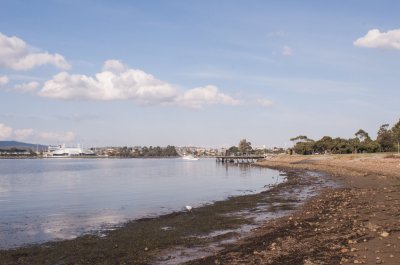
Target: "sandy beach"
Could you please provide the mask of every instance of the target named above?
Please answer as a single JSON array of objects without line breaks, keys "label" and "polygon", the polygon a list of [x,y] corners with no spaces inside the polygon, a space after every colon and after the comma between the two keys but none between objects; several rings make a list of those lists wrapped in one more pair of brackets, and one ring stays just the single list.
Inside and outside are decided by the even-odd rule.
[{"label": "sandy beach", "polygon": [[400,264],[400,157],[392,155],[373,155],[285,156],[272,157],[258,164],[266,167],[290,171],[295,170],[299,175],[303,171],[320,171],[329,173],[332,177],[345,185],[341,188],[332,188],[324,190],[320,195],[315,197],[293,214],[267,223],[255,231],[253,235],[211,257],[196,261],[189,264],[302,264],[306,265],[319,264]]},{"label": "sandy beach", "polygon": [[[88,235],[69,240],[0,251],[0,264],[210,264],[299,264],[303,265],[324,264],[400,264],[400,157],[393,155],[370,155],[271,156],[257,165],[280,170],[286,181],[258,194],[247,195],[234,197],[195,209],[192,213],[178,212],[155,218],[148,218],[130,222],[118,229],[110,232],[104,237]],[[301,188],[312,188],[317,193],[306,199],[305,203],[296,195]],[[279,212],[275,218],[269,218],[255,224],[253,213],[261,214]],[[254,227],[247,234],[241,234],[237,229],[246,225]],[[322,179],[334,181],[337,185],[321,184]],[[212,237],[206,236],[216,231],[227,231]],[[309,172],[322,172],[315,176]]]}]

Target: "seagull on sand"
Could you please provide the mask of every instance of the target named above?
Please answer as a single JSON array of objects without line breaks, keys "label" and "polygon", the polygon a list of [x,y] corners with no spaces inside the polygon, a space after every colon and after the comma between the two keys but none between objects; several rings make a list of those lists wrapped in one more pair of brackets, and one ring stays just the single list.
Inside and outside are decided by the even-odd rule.
[{"label": "seagull on sand", "polygon": [[188,212],[191,212],[193,208],[192,206],[188,205],[186,205],[186,210],[187,208]]}]

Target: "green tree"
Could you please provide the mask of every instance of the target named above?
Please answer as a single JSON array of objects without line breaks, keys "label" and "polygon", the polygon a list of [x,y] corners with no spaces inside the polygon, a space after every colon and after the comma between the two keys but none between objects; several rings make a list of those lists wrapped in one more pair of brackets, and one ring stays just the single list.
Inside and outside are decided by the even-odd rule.
[{"label": "green tree", "polygon": [[397,145],[397,150],[400,155],[400,118],[399,121],[395,124],[394,125],[391,129],[392,134],[393,138],[393,139]]},{"label": "green tree", "polygon": [[308,138],[308,137],[304,135],[300,135],[296,137],[290,139],[290,141],[297,142],[310,142],[314,140]]},{"label": "green tree", "polygon": [[321,140],[316,141],[314,145],[315,151],[316,152],[323,153],[328,152],[332,152],[333,146],[334,148],[334,143],[332,137],[328,136],[325,136],[320,139]]},{"label": "green tree", "polygon": [[314,143],[312,142],[297,142],[293,148],[293,149],[296,154],[300,154],[307,155],[312,154],[314,152],[314,148],[313,147]]},{"label": "green tree", "polygon": [[377,152],[379,149],[379,143],[375,141],[372,140],[367,132],[361,129],[354,134],[360,140],[359,151],[366,153],[370,153]]},{"label": "green tree", "polygon": [[380,146],[382,152],[384,152],[391,151],[393,148],[393,136],[391,130],[387,129],[389,128],[389,124],[385,124],[381,125],[377,133],[377,141]]},{"label": "green tree", "polygon": [[239,152],[239,148],[236,146],[232,146],[228,149],[228,153],[231,155],[237,154]]},{"label": "green tree", "polygon": [[367,140],[371,140],[371,139],[368,133],[362,129],[359,129],[355,134],[356,137],[360,139],[361,142]]},{"label": "green tree", "polygon": [[240,140],[238,147],[239,151],[245,154],[251,152],[252,148],[251,146],[251,142],[249,142],[245,139],[241,139],[243,140]]}]

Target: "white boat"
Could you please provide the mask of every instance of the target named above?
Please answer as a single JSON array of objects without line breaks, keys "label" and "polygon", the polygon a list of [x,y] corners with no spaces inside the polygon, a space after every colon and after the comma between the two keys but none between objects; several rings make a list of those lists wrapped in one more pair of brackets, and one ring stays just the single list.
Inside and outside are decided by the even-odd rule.
[{"label": "white boat", "polygon": [[196,161],[200,159],[197,157],[192,156],[194,155],[184,155],[183,154],[182,159],[192,161]]}]

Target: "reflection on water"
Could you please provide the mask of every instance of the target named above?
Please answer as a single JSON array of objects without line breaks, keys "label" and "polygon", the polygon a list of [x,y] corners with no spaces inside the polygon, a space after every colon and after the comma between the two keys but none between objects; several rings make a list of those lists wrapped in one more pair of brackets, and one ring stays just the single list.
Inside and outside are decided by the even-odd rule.
[{"label": "reflection on water", "polygon": [[220,164],[211,159],[202,159],[198,161],[185,161],[181,159],[49,159],[45,160],[0,160],[0,249],[57,239],[73,238],[84,233],[109,229],[128,220],[148,216],[153,216],[183,209],[185,205],[189,204],[195,207],[205,203],[223,199],[229,196],[263,190],[265,185],[276,183],[279,175],[276,171],[254,167]]}]

